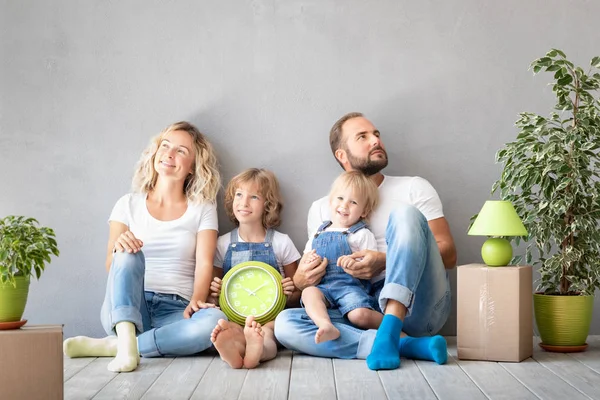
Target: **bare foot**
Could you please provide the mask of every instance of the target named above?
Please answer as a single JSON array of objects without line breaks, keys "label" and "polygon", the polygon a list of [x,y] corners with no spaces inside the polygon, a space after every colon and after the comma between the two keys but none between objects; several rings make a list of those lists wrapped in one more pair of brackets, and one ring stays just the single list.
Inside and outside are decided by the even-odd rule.
[{"label": "bare foot", "polygon": [[211,340],[218,352],[222,360],[229,364],[231,368],[238,369],[243,367],[243,360],[245,345],[245,341],[244,334],[241,328],[235,323],[220,319],[211,334]]},{"label": "bare foot", "polygon": [[244,367],[250,369],[258,366],[263,352],[264,338],[264,334],[262,330],[261,324],[255,321],[253,316],[248,316],[245,321],[244,334],[246,341],[246,347],[245,356],[243,361]]},{"label": "bare foot", "polygon": [[340,335],[340,331],[332,324],[328,324],[320,327],[319,328],[315,335],[315,343],[319,344],[328,341],[337,339]]}]

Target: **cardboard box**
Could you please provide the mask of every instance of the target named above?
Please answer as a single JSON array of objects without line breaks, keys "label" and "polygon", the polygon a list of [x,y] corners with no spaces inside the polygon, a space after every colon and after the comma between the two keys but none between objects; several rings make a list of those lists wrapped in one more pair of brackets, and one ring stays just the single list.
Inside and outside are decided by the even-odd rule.
[{"label": "cardboard box", "polygon": [[0,399],[21,400],[32,400],[41,399],[46,400],[63,399],[63,358],[62,345],[63,335],[62,326],[46,325],[26,325],[20,329],[10,330],[0,330]]},{"label": "cardboard box", "polygon": [[533,355],[532,284],[532,266],[517,266],[489,267],[484,264],[470,264],[458,267],[457,286],[457,350],[459,359],[519,362]]}]

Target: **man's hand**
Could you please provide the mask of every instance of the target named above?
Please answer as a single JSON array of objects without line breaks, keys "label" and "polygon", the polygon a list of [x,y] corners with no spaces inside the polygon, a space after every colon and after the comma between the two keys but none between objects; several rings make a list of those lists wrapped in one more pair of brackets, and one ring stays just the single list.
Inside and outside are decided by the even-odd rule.
[{"label": "man's hand", "polygon": [[317,254],[315,250],[310,251],[312,252],[305,253],[299,263],[296,273],[294,274],[293,281],[296,287],[301,290],[307,287],[317,285],[325,274],[328,261],[326,258],[321,259]]},{"label": "man's hand", "polygon": [[338,265],[344,268],[347,273],[358,279],[370,279],[378,275],[385,267],[385,253],[381,253],[373,250],[361,250],[348,256],[343,256],[338,259]]},{"label": "man's hand", "polygon": [[191,318],[192,314],[200,310],[200,309],[213,308],[219,308],[215,306],[215,304],[204,302],[197,300],[192,300],[188,306],[186,308],[183,313],[184,318],[187,319]]}]

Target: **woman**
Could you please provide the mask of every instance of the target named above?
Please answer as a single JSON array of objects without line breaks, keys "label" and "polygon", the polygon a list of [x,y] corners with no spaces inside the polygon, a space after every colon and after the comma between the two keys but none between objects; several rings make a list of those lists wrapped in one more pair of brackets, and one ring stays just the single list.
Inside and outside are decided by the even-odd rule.
[{"label": "woman", "polygon": [[210,144],[197,128],[186,122],[179,122],[168,127],[152,141],[140,158],[133,180],[133,193],[123,196],[115,205],[109,219],[110,230],[106,263],[109,274],[105,298],[101,314],[102,325],[109,336],[101,339],[78,337],[64,340],[64,352],[68,357],[114,356],[107,369],[116,372],[133,371],[139,363],[139,355],[147,357],[191,355],[211,347],[210,334],[219,319],[227,317],[212,304],[206,303],[211,280],[218,225],[215,201],[220,182],[215,154]]}]

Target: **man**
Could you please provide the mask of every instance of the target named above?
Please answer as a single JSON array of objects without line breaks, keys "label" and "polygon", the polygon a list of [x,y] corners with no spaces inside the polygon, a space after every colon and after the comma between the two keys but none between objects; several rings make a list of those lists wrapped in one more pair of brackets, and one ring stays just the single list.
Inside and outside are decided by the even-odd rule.
[{"label": "man", "polygon": [[[434,188],[424,179],[417,177],[398,177],[384,176],[380,171],[388,165],[387,155],[378,130],[360,113],[349,113],[340,118],[333,126],[330,133],[330,142],[333,155],[345,171],[359,170],[372,179],[379,187],[380,204],[373,213],[369,226],[378,241],[378,251],[366,250],[350,255],[358,261],[346,272],[357,278],[373,281],[371,295],[380,301],[373,308],[379,307],[385,314],[379,329],[365,331],[355,328],[336,310],[328,310],[332,321],[341,334],[338,339],[319,344],[314,343],[316,326],[302,309],[287,309],[276,318],[275,335],[285,347],[316,356],[343,358],[366,358],[368,367],[374,370],[399,368],[401,357],[429,360],[442,364],[447,360],[446,340],[440,336],[430,336],[437,333],[446,321],[451,307],[450,287],[446,270],[455,267],[456,251],[448,224],[443,214],[441,202]],[[303,258],[294,277],[294,283],[300,289],[317,284],[325,272],[327,260],[305,263]],[[330,219],[327,196],[314,202],[309,211],[308,222],[309,237],[313,235],[322,222]]]}]

